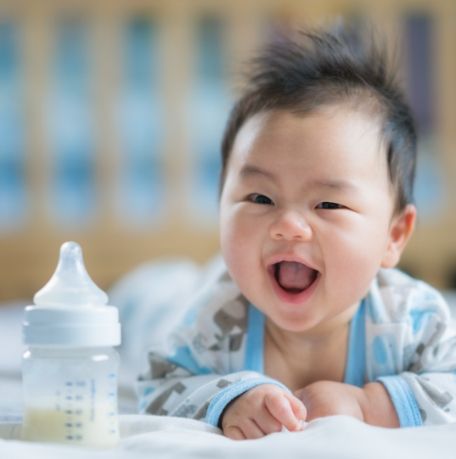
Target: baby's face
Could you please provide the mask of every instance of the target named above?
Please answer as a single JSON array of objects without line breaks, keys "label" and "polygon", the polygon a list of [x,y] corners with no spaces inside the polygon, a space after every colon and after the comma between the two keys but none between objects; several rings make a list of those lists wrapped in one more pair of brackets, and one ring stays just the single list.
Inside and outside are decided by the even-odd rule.
[{"label": "baby's face", "polygon": [[283,111],[256,115],[246,122],[238,134],[231,153],[222,194],[220,222],[222,251],[230,273],[246,297],[283,330],[303,332],[337,320],[364,296],[379,268],[392,265],[388,250],[391,240],[394,203],[394,192],[389,180],[385,152],[379,137],[379,123],[375,118],[342,106],[331,106],[305,116],[299,116]]}]

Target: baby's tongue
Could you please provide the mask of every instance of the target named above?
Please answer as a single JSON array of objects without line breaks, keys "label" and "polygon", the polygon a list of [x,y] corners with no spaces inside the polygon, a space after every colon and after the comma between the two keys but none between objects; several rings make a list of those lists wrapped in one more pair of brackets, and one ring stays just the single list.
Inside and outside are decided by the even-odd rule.
[{"label": "baby's tongue", "polygon": [[293,262],[283,261],[277,265],[277,280],[283,289],[303,290],[309,286],[314,280],[316,275],[316,271],[298,262]]}]

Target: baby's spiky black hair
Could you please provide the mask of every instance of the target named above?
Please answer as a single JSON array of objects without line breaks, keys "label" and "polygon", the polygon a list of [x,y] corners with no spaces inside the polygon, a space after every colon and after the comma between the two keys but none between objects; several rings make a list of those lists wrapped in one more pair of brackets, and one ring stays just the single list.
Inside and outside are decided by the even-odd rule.
[{"label": "baby's spiky black hair", "polygon": [[416,158],[416,131],[413,118],[402,89],[398,83],[393,65],[389,61],[385,46],[380,46],[372,35],[368,36],[357,30],[347,27],[340,27],[336,30],[301,30],[294,33],[282,34],[267,44],[251,62],[245,89],[231,111],[222,142],[222,167],[220,185],[222,191],[228,161],[236,136],[245,122],[255,114],[272,110],[285,110],[304,115],[320,107],[342,103],[355,104],[357,109],[366,111],[380,120],[382,136],[385,145],[390,179],[397,193],[396,210],[401,210],[409,203],[413,202],[413,187]]}]

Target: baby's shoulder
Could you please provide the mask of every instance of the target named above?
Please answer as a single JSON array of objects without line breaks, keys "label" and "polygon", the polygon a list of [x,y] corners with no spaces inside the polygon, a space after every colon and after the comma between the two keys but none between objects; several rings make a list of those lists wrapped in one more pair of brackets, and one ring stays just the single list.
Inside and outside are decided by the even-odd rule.
[{"label": "baby's shoulder", "polygon": [[216,372],[228,372],[240,369],[242,366],[247,329],[249,303],[241,293],[226,271],[221,271],[210,280],[190,302],[185,314],[179,325],[174,329],[169,337],[168,343],[174,349],[186,348],[186,352],[190,353],[199,364]]},{"label": "baby's shoulder", "polygon": [[238,336],[246,332],[248,313],[248,302],[230,276],[223,264],[217,264],[209,274],[206,281],[195,295],[191,298],[186,307],[186,312],[181,321],[178,333],[183,333],[194,338],[197,334],[210,347],[217,346],[228,337],[232,335]]},{"label": "baby's shoulder", "polygon": [[373,322],[384,322],[397,323],[402,322],[415,323],[421,320],[425,317],[431,317],[435,320],[446,323],[450,321],[450,314],[448,306],[442,295],[434,288],[425,282],[414,278],[407,274],[397,269],[381,269],[378,274],[369,292],[368,298],[370,315]]}]

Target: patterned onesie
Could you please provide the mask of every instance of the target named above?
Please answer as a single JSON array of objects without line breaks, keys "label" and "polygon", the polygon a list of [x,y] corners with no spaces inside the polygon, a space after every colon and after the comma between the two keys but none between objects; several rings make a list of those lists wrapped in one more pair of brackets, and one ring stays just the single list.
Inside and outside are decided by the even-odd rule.
[{"label": "patterned onesie", "polygon": [[[263,374],[264,315],[244,298],[223,267],[218,267],[211,280],[179,314],[172,307],[167,313],[176,320],[168,320],[166,327],[157,326],[157,330],[151,331],[156,338],[148,353],[148,370],[137,379],[141,413],[186,417],[203,420],[217,427],[224,409],[233,399],[259,384],[275,384],[288,390],[283,384]],[[449,309],[440,294],[424,282],[416,280],[397,270],[389,269],[379,271],[351,322],[344,382],[361,387],[368,382],[380,381],[388,391],[397,412],[401,427],[456,422],[456,337],[451,333]]]}]

